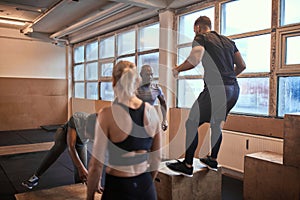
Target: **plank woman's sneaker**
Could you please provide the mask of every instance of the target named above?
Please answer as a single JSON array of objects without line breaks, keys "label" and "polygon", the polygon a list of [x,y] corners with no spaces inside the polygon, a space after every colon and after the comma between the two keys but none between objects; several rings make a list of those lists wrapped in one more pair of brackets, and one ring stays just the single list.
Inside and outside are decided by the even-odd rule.
[{"label": "plank woman's sneaker", "polygon": [[207,158],[200,158],[200,161],[205,164],[208,168],[213,170],[216,171],[218,170],[218,163],[215,159],[214,161],[210,156],[205,157]]},{"label": "plank woman's sneaker", "polygon": [[177,161],[176,163],[166,163],[166,166],[170,169],[183,175],[188,177],[192,177],[193,175],[193,167],[187,167],[185,163],[186,162],[182,162],[178,160]]},{"label": "plank woman's sneaker", "polygon": [[34,175],[27,180],[22,182],[22,185],[28,188],[28,189],[32,189],[34,187],[38,185],[39,178],[35,175]]}]

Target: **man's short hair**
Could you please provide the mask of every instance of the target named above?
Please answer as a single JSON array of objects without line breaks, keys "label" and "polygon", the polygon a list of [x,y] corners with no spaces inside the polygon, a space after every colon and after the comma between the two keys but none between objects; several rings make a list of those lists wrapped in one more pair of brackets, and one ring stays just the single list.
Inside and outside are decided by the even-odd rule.
[{"label": "man's short hair", "polygon": [[205,16],[200,16],[199,18],[195,20],[194,26],[200,25],[198,26],[206,26],[210,28],[211,30],[211,21],[209,17]]},{"label": "man's short hair", "polygon": [[146,68],[151,68],[152,70],[152,67],[151,66],[146,64],[147,65],[143,65],[141,68],[140,75],[145,72]]}]

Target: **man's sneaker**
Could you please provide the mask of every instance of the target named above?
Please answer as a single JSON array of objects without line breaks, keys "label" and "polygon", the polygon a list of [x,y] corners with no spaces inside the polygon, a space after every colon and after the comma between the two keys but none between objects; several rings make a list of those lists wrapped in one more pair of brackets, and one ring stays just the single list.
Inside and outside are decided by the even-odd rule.
[{"label": "man's sneaker", "polygon": [[214,160],[209,156],[205,157],[207,158],[200,158],[200,161],[206,165],[207,165],[208,168],[213,170],[216,171],[218,170],[218,162]]},{"label": "man's sneaker", "polygon": [[22,185],[28,188],[28,189],[32,189],[34,187],[38,185],[39,178],[35,175],[34,175],[27,180],[22,182]]},{"label": "man's sneaker", "polygon": [[178,160],[177,159],[177,163],[166,163],[166,166],[170,169],[183,175],[188,177],[192,177],[193,175],[193,167],[187,167],[185,163],[186,162],[182,162]]}]

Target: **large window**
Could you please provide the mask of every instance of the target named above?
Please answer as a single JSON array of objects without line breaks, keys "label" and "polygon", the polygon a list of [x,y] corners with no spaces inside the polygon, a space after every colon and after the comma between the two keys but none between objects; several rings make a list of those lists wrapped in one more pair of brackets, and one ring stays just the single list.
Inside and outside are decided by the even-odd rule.
[{"label": "large window", "polygon": [[74,94],[74,98],[99,99],[109,101],[114,100],[114,94],[112,86],[112,70],[115,63],[121,60],[125,60],[130,61],[136,64],[139,70],[141,66],[147,64],[153,67],[155,81],[157,81],[159,73],[159,23],[154,23],[141,26],[138,25],[134,26],[130,30],[115,32],[107,36],[97,38],[96,40],[82,44],[75,45],[74,50],[73,59],[74,63],[73,68]]},{"label": "large window", "polygon": [[[247,67],[245,71],[239,76],[238,80],[240,87],[240,95],[237,103],[232,110],[232,113],[251,115],[273,116],[283,117],[285,113],[299,111],[300,105],[299,94],[300,56],[299,58],[300,44],[300,16],[299,18],[300,1],[296,0],[279,0],[280,4],[280,9],[276,9],[278,5],[272,5],[272,3],[277,1],[267,0],[233,0],[229,1],[217,1],[213,4],[220,6],[220,16],[214,19],[214,7],[205,8],[192,12],[178,15],[177,63],[180,64],[186,59],[190,52],[191,48],[191,42],[194,36],[193,25],[195,19],[201,15],[208,15],[216,25],[215,27],[220,27],[220,34],[225,35],[232,39],[235,43],[245,61]],[[191,107],[194,100],[202,90],[203,86],[202,82],[203,68],[201,63],[195,69],[180,73],[179,79],[177,83],[178,93],[177,107]],[[277,53],[275,56],[274,47]],[[277,20],[273,16],[278,16]],[[273,25],[278,22],[276,26]],[[277,37],[274,36],[276,32]]]}]

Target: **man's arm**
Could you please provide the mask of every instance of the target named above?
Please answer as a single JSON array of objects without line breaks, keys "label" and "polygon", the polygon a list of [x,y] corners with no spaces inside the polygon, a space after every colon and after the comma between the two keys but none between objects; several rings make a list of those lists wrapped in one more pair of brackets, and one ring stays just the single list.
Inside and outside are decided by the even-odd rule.
[{"label": "man's arm", "polygon": [[178,66],[173,69],[173,74],[175,77],[177,76],[179,72],[189,70],[193,68],[198,65],[201,61],[205,50],[203,46],[194,46],[191,51],[189,56],[188,57],[182,64]]},{"label": "man's arm", "polygon": [[165,131],[167,130],[168,126],[168,122],[166,118],[167,107],[166,102],[164,96],[165,95],[159,95],[158,98],[160,102],[161,111],[163,119],[161,126],[162,126],[162,130]]},{"label": "man's arm", "polygon": [[67,138],[68,151],[74,164],[77,168],[79,173],[80,178],[83,182],[87,182],[88,172],[84,165],[80,159],[78,154],[75,148],[76,143],[76,139],[77,135],[76,134],[76,130],[72,128],[68,127]]},{"label": "man's arm", "polygon": [[246,69],[246,65],[239,51],[237,51],[234,55],[234,62],[235,66],[234,70],[237,77],[242,71],[244,71]]}]

